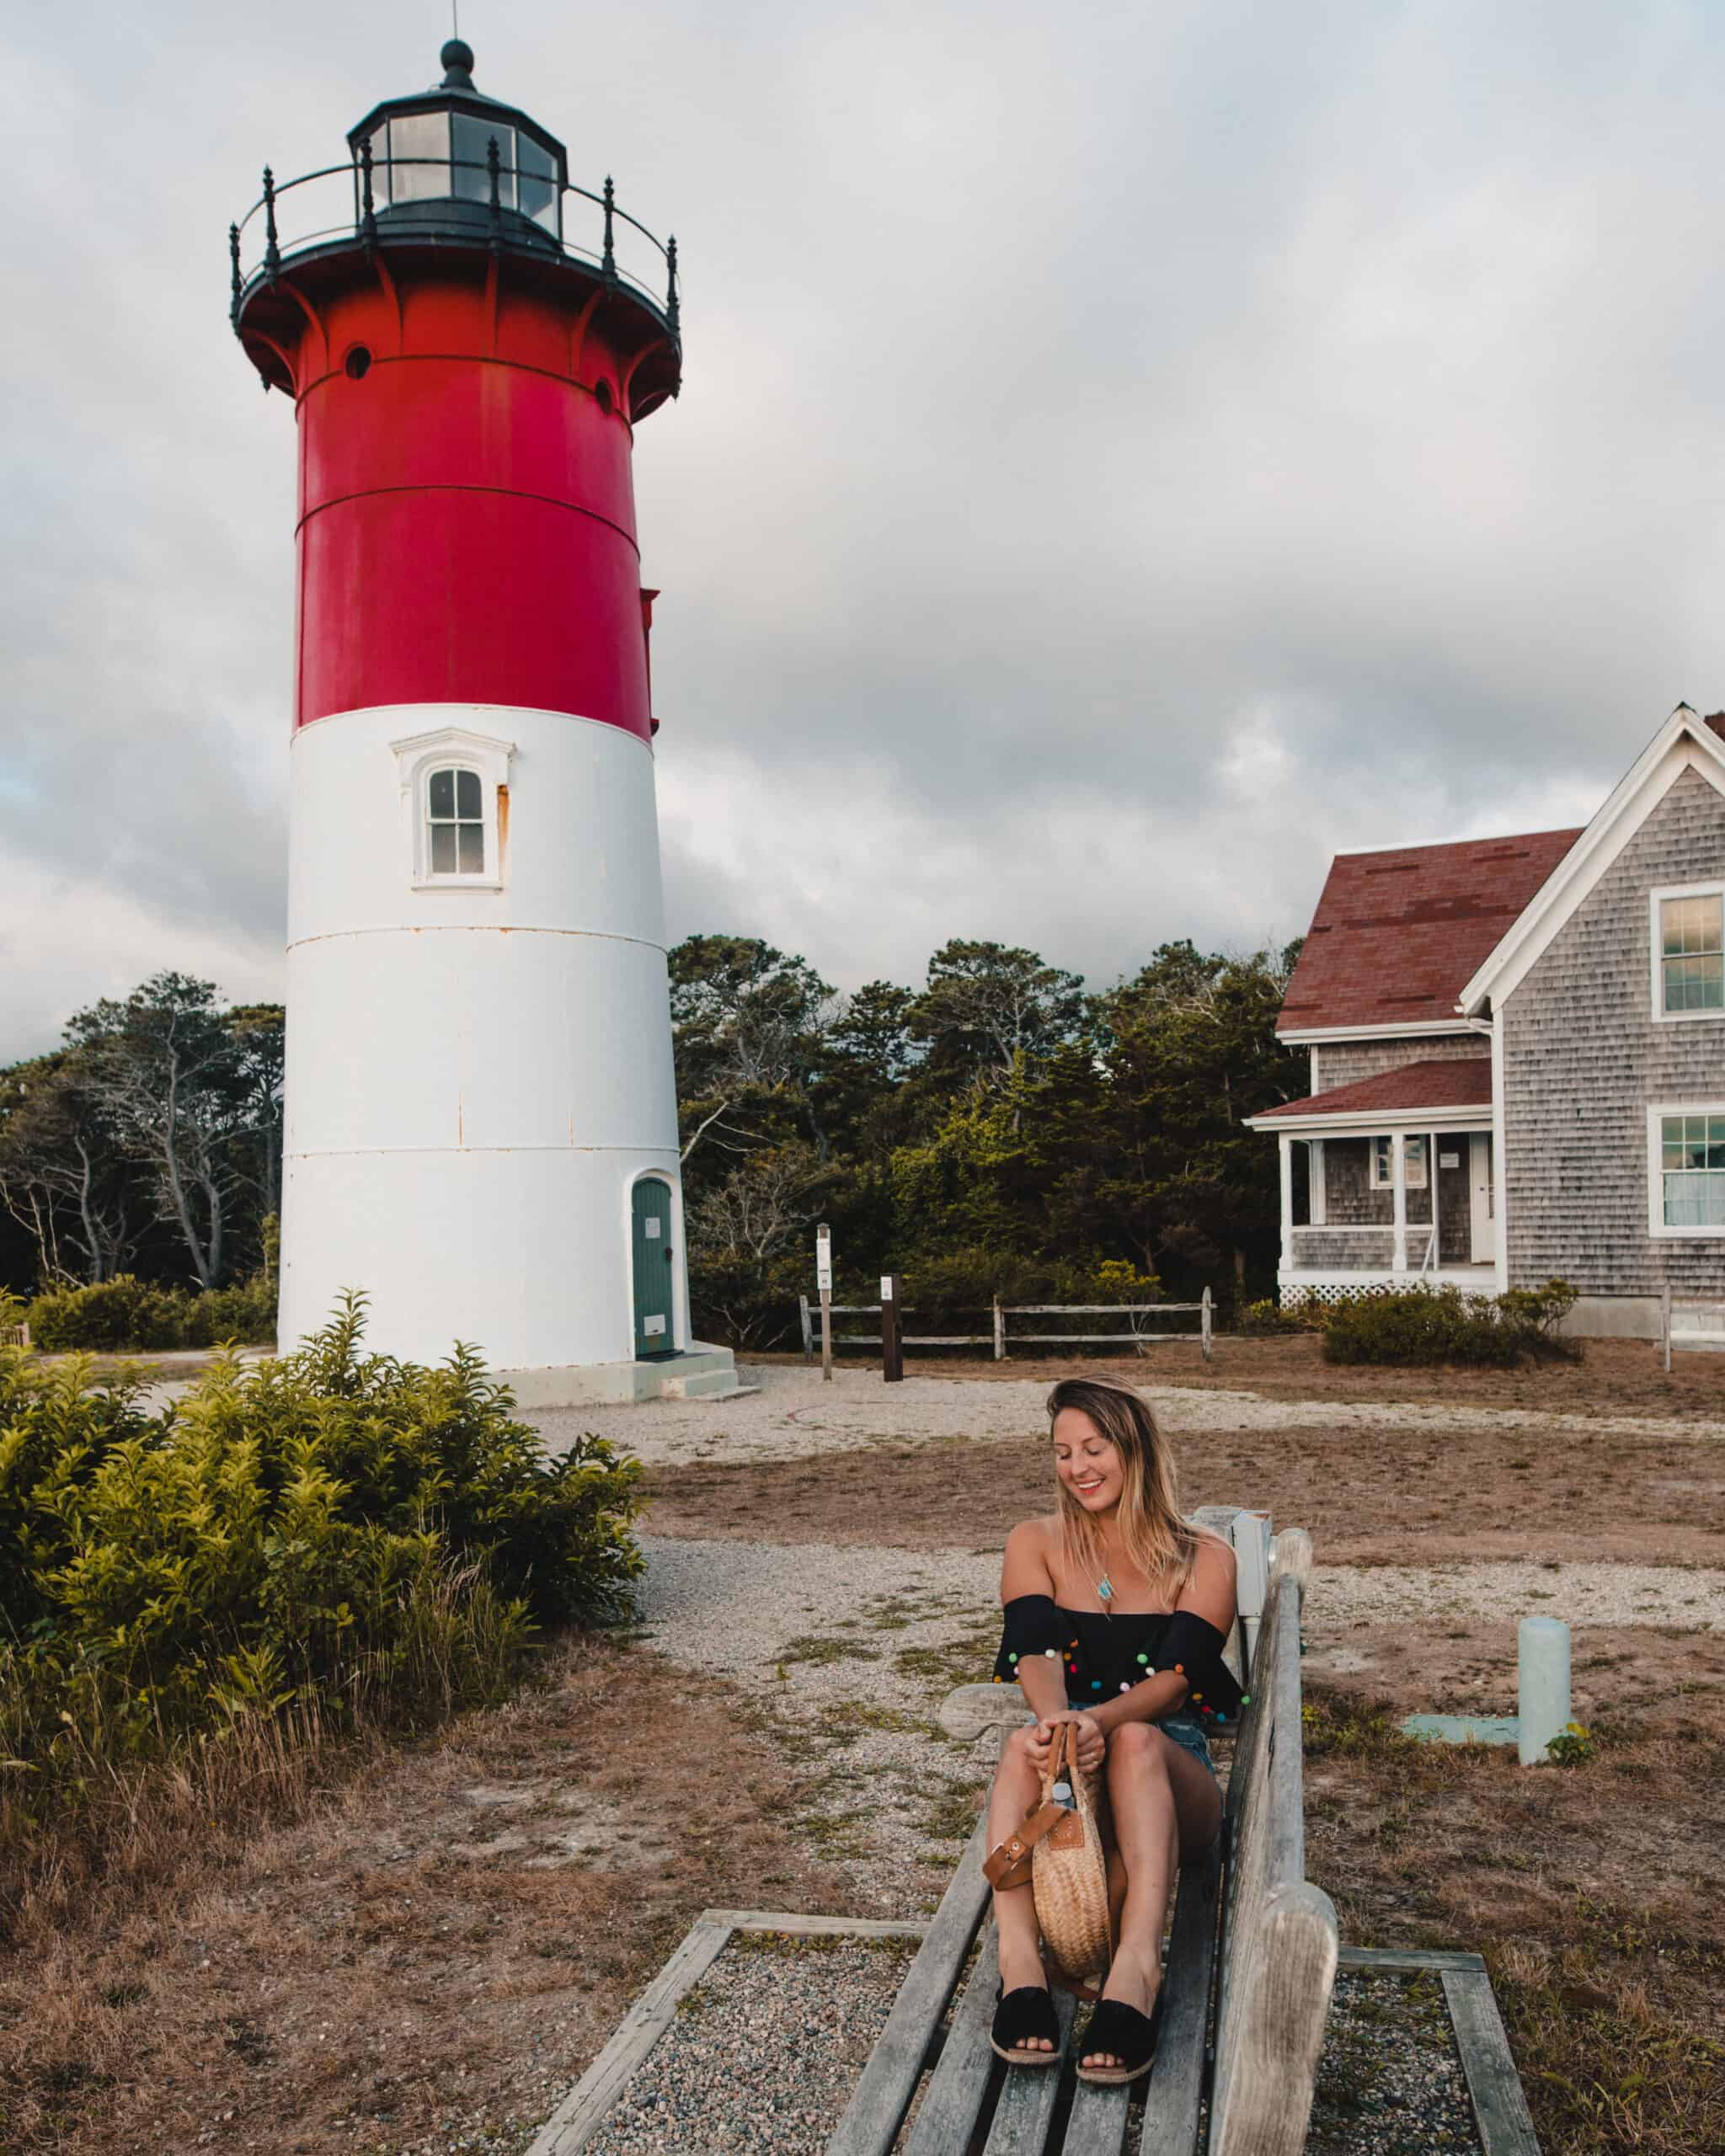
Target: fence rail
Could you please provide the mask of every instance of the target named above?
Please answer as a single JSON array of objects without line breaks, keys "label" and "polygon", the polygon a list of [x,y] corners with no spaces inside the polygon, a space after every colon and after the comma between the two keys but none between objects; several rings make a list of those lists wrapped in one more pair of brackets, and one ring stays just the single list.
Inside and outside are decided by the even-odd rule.
[{"label": "fence rail", "polygon": [[[992,1304],[993,1326],[990,1334],[902,1335],[903,1347],[990,1347],[996,1361],[1007,1359],[1009,1316],[1101,1315],[1136,1318],[1171,1314],[1198,1314],[1203,1358],[1210,1359],[1213,1330],[1213,1299],[1208,1286],[1199,1302],[1067,1305],[1007,1305],[996,1300]],[[1192,1336],[1158,1334],[1135,1324],[1126,1331],[1085,1333],[1015,1332],[1012,1337],[1019,1345],[1103,1344],[1133,1343],[1140,1352],[1155,1339]],[[820,1304],[805,1294],[799,1297],[799,1316],[804,1361],[814,1359]],[[884,1345],[882,1333],[833,1332],[832,1347]],[[830,1305],[830,1316],[881,1316],[882,1305]]]}]

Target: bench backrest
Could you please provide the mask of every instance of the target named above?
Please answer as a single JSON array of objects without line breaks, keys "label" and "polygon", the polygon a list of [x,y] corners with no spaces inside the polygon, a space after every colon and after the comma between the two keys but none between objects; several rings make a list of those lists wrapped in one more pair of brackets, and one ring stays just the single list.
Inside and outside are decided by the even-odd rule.
[{"label": "bench backrest", "polygon": [[1252,1657],[1250,1698],[1239,1729],[1226,1804],[1229,1839],[1218,1993],[1210,2156],[1299,2156],[1305,2145],[1313,2084],[1338,1956],[1338,1920],[1328,1897],[1305,1879],[1300,1625],[1301,1600],[1311,1561],[1311,1542],[1302,1532],[1290,1529],[1277,1538],[1267,1610]]}]

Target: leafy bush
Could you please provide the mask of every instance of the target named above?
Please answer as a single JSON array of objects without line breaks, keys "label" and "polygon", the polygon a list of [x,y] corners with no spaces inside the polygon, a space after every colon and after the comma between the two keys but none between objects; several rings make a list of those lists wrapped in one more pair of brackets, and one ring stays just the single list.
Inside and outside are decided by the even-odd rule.
[{"label": "leafy bush", "polygon": [[1235,1320],[1235,1330],[1247,1337],[1279,1337],[1322,1330],[1326,1307],[1311,1296],[1300,1305],[1284,1307],[1276,1298],[1251,1302],[1244,1305]]},{"label": "leafy bush", "polygon": [[75,1801],[97,1767],[156,1758],[245,1719],[312,1705],[327,1723],[420,1721],[506,1689],[537,1624],[609,1617],[626,1609],[641,1558],[629,1532],[638,1467],[592,1436],[553,1462],[469,1348],[431,1370],[360,1353],[360,1303],[355,1298],[296,1353],[253,1369],[223,1357],[178,1406],[146,1414],[130,1378],[96,1388],[81,1358],[45,1374],[26,1350],[0,1349],[0,1838]]},{"label": "leafy bush", "polygon": [[211,1347],[231,1339],[253,1342],[274,1341],[276,1324],[275,1279],[261,1275],[239,1285],[200,1293],[145,1282],[124,1273],[88,1287],[49,1290],[34,1298],[28,1312],[33,1345],[45,1352],[125,1352]]},{"label": "leafy bush", "polygon": [[1578,1355],[1578,1346],[1561,1337],[1557,1328],[1576,1300],[1578,1290],[1566,1283],[1553,1279],[1535,1290],[1513,1290],[1497,1297],[1465,1296],[1452,1286],[1434,1289],[1425,1287],[1365,1295],[1337,1304],[1323,1313],[1322,1352],[1326,1360],[1340,1364],[1449,1364],[1510,1368],[1525,1357],[1546,1358]]},{"label": "leafy bush", "polygon": [[1159,1280],[1127,1261],[1105,1258],[1088,1263],[1023,1257],[991,1248],[963,1246],[915,1261],[903,1277],[904,1303],[921,1321],[950,1322],[987,1314],[996,1295],[1003,1304],[1049,1303],[1148,1303],[1162,1299]]}]

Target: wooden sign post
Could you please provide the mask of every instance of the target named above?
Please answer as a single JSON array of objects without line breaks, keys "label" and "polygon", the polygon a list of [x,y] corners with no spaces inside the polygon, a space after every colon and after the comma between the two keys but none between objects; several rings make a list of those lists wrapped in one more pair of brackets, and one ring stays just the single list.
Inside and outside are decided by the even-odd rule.
[{"label": "wooden sign post", "polygon": [[823,1381],[830,1383],[832,1375],[832,1341],[831,1321],[832,1279],[830,1230],[825,1223],[817,1227],[816,1250],[817,1280],[821,1310],[821,1343]]},{"label": "wooden sign post", "polygon": [[903,1353],[899,1276],[889,1275],[880,1277],[880,1294],[882,1310],[883,1370],[884,1382],[900,1382],[903,1377]]}]

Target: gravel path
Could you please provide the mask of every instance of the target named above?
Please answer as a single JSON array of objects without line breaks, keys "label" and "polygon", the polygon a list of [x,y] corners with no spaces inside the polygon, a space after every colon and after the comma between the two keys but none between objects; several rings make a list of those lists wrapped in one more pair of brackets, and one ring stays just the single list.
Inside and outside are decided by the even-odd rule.
[{"label": "gravel path", "polygon": [[[989,1442],[1045,1434],[1047,1379],[969,1382],[911,1376],[886,1393],[878,1373],[841,1369],[825,1385],[817,1369],[764,1364],[740,1372],[759,1392],[729,1402],[663,1401],[539,1411],[531,1417],[555,1454],[585,1430],[611,1438],[649,1465],[750,1462],[875,1449],[896,1449],[943,1441]],[[1294,1401],[1231,1390],[1198,1390],[1148,1384],[1143,1394],[1170,1433],[1368,1429],[1429,1433],[1490,1423],[1498,1429],[1633,1438],[1669,1438],[1675,1426],[1692,1436],[1697,1426],[1655,1416],[1583,1416],[1521,1409],[1385,1401],[1371,1402]]]},{"label": "gravel path", "polygon": [[1433,2156],[1433,2152],[1472,2152],[1481,2148],[1439,1980],[1429,1972],[1411,1978],[1343,1972],[1337,1978],[1316,2081],[1306,2156]]},{"label": "gravel path", "polygon": [[738,2152],[772,2152],[772,2156],[821,2156],[858,2072],[884,2025],[916,1941],[795,1941],[734,1936],[704,1978],[681,2003],[673,2023],[633,2076],[587,2150],[590,2156],[724,2156]]}]

